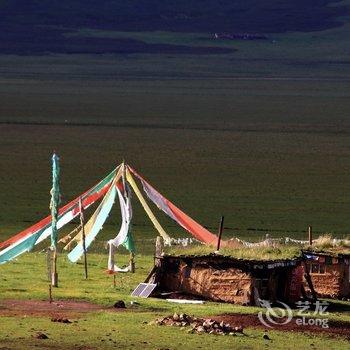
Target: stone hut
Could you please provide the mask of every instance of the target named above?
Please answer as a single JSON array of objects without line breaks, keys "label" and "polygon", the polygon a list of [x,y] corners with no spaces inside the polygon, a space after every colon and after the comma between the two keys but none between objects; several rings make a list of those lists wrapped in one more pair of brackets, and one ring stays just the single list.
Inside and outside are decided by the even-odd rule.
[{"label": "stone hut", "polygon": [[[318,297],[337,298],[350,298],[350,254],[337,254],[329,252],[322,252],[304,251],[304,256],[306,259],[306,265],[315,291]],[[305,285],[306,292],[309,292],[307,285]]]},{"label": "stone hut", "polygon": [[157,290],[163,292],[172,292],[190,295],[200,299],[207,299],[215,301],[234,303],[244,305],[259,305],[259,298],[273,302],[277,300],[292,304],[301,299],[303,280],[303,268],[301,264],[301,258],[278,260],[260,261],[240,259],[214,254],[202,256],[176,256],[166,255],[157,259],[157,267],[154,280],[158,285]]}]

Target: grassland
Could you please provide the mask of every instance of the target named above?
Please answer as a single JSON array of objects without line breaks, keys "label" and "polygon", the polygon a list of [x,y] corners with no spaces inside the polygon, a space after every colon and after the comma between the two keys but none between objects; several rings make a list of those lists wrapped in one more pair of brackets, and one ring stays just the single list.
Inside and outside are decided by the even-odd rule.
[{"label": "grassland", "polygon": [[[124,158],[137,168],[154,185],[177,204],[209,227],[215,228],[221,214],[226,215],[227,235],[239,234],[246,238],[259,238],[268,231],[277,236],[286,234],[301,238],[310,223],[317,233],[331,232],[340,235],[348,235],[349,187],[349,100],[350,74],[346,52],[349,24],[322,32],[274,34],[275,42],[223,42],[214,44],[239,49],[233,54],[216,56],[170,55],[101,55],[0,56],[2,102],[0,107],[1,135],[1,236],[6,236],[40,218],[47,210],[49,179],[49,155],[54,149],[61,155],[64,202],[69,200],[98,180]],[[183,43],[187,45],[209,44],[208,35],[177,33],[132,33],[91,30],[81,30],[80,36],[128,37],[154,43]],[[135,219],[135,228],[148,222],[139,211]]]},{"label": "grassland", "polygon": [[[238,235],[246,239],[260,238],[268,232],[276,237],[286,235],[299,238],[306,238],[305,232],[309,223],[314,226],[315,233],[333,232],[337,236],[348,235],[349,219],[347,214],[349,207],[349,139],[346,133],[273,132],[159,129],[155,128],[134,128],[46,126],[1,125],[1,151],[0,155],[2,167],[1,178],[1,234],[4,238],[19,229],[30,225],[48,213],[50,178],[50,167],[49,156],[54,149],[61,155],[63,201],[67,202],[98,181],[124,158],[144,175],[154,186],[188,213],[215,231],[221,214],[225,215],[226,236]],[[134,200],[135,210],[134,230],[136,235],[143,225],[148,225],[150,234],[154,237],[149,221]],[[119,215],[116,207],[109,222],[114,226],[109,229],[116,231]],[[168,221],[157,211],[159,217],[171,233],[177,232],[172,223]]]},{"label": "grassland", "polygon": [[[132,313],[125,312],[120,314],[108,313],[98,313],[88,315],[84,319],[70,325],[52,323],[46,318],[39,318],[26,317],[19,321],[12,317],[4,317],[0,341],[2,346],[13,349],[82,349],[180,349],[185,347],[189,349],[205,349],[209,348],[226,349],[261,349],[265,348],[282,349],[289,349],[311,347],[322,349],[342,350],[348,348],[348,342],[340,338],[332,338],[309,334],[302,334],[297,336],[293,333],[274,331],[268,332],[272,341],[268,342],[262,339],[263,331],[251,329],[245,331],[246,336],[226,337],[217,337],[209,335],[195,335],[187,334],[185,330],[169,327],[150,326],[146,323],[154,319],[155,313],[146,312]],[[48,340],[38,340],[31,337],[38,331],[43,332],[49,336]]]},{"label": "grassland", "polygon": [[[2,347],[13,349],[33,349],[37,348],[48,349],[95,349],[99,348],[108,349],[116,348],[133,349],[179,349],[185,347],[190,349],[211,348],[228,349],[233,347],[240,349],[259,349],[264,348],[285,349],[311,347],[322,349],[346,349],[349,343],[340,337],[329,337],[317,334],[299,333],[297,337],[292,333],[276,331],[269,331],[270,341],[262,339],[263,330],[255,329],[245,329],[245,336],[227,337],[187,334],[185,330],[168,327],[151,326],[146,324],[159,316],[183,312],[203,317],[223,313],[256,313],[260,310],[254,307],[250,308],[220,303],[210,303],[195,306],[175,305],[159,299],[137,299],[138,305],[131,306],[130,301],[135,300],[129,294],[140,281],[144,279],[152,265],[152,258],[137,254],[136,261],[137,267],[136,274],[117,274],[117,286],[113,288],[113,277],[105,273],[106,257],[99,254],[89,254],[89,280],[83,279],[83,265],[69,263],[63,255],[59,256],[59,288],[53,290],[54,300],[75,299],[88,301],[107,306],[113,305],[116,300],[125,300],[128,310],[123,312],[99,311],[73,316],[72,321],[78,321],[71,324],[62,324],[50,322],[50,316],[21,315],[16,317],[2,316],[1,321],[0,343]],[[1,267],[0,287],[1,299],[31,299],[48,300],[48,286],[46,264],[46,255],[42,253],[32,253]],[[329,319],[350,321],[349,312],[338,312],[329,314]],[[40,340],[32,338],[38,331],[43,332],[49,336],[49,340]],[[128,258],[124,255],[117,255],[119,264],[126,263]]]}]

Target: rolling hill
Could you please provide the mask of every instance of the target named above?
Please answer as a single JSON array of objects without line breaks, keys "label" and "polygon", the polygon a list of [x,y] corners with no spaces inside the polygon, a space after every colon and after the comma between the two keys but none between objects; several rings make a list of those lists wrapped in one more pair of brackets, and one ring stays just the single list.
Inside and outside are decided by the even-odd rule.
[{"label": "rolling hill", "polygon": [[[165,53],[198,53],[182,47],[154,47],[141,42],[108,40],[104,38],[85,39],[65,35],[82,28],[119,31],[161,31],[203,33],[225,32],[274,33],[294,31],[305,32],[322,30],[340,25],[339,17],[349,13],[349,6],[339,5],[333,0],[316,0],[312,1],[292,0],[271,0],[267,1],[251,0],[202,0],[182,1],[137,0],[116,1],[104,0],[97,1],[91,0],[61,1],[43,0],[39,1],[17,0],[9,0],[0,2],[0,53],[11,54],[80,53],[133,53],[138,52],[157,53],[161,50]],[[208,48],[199,53],[225,53],[221,49],[208,50]]]}]

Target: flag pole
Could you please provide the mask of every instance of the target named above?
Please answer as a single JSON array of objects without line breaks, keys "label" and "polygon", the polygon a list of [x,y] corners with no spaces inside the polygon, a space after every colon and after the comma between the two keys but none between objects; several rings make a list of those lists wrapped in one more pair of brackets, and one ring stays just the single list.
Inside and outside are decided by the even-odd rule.
[{"label": "flag pole", "polygon": [[[124,190],[124,198],[127,199],[128,195],[127,190],[128,192],[128,189],[126,183],[126,165],[124,160],[123,159],[122,168],[122,179]],[[130,271],[131,273],[135,273],[135,265],[134,254],[131,250],[129,257],[129,261]]]},{"label": "flag pole", "polygon": [[80,217],[80,221],[82,233],[82,240],[84,256],[84,263],[85,279],[88,279],[87,257],[86,243],[85,228],[84,210],[81,197],[80,196],[79,201]]},{"label": "flag pole", "polygon": [[51,235],[51,250],[53,253],[52,259],[51,282],[51,286],[58,287],[57,259],[57,240],[58,234],[57,229],[58,211],[58,207],[60,199],[59,178],[60,173],[59,162],[59,158],[54,151],[52,158],[52,179],[51,200],[50,204],[51,214],[51,226],[52,230]]}]

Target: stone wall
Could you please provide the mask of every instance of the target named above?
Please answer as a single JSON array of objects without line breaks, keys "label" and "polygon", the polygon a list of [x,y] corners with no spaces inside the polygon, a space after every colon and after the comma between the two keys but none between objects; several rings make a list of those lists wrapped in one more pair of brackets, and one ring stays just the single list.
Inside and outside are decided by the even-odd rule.
[{"label": "stone wall", "polygon": [[182,292],[198,296],[200,298],[210,299],[216,301],[221,301],[240,304],[253,304],[253,299],[252,293],[253,285],[253,280],[250,273],[246,273],[237,268],[230,267],[226,269],[220,269],[211,267],[204,264],[195,264],[192,266],[187,265],[184,261],[181,261],[177,269],[167,269],[167,273],[162,275],[160,282],[160,288],[165,290]]},{"label": "stone wall", "polygon": [[[325,265],[325,273],[310,273],[310,274],[314,289],[319,297],[324,297],[337,298],[346,297],[350,296],[349,289],[349,267],[345,265],[341,264],[334,264],[332,265]],[[305,289],[309,292],[308,286],[306,284]]]}]

